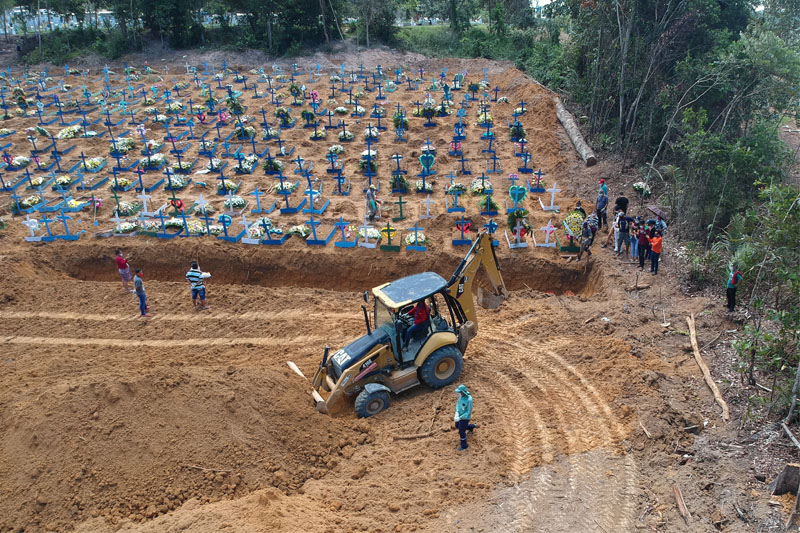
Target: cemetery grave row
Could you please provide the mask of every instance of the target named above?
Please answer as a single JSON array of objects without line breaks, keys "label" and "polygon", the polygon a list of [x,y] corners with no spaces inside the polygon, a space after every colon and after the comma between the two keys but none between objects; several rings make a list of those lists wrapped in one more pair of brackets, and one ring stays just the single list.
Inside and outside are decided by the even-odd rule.
[{"label": "cemetery grave row", "polygon": [[[126,64],[119,74],[106,67],[96,74],[67,67],[40,72],[4,70],[0,75],[0,108],[6,127],[0,129],[0,185],[14,215],[27,227],[26,242],[78,241],[83,234],[111,237],[153,236],[164,239],[207,236],[235,243],[279,246],[295,235],[310,245],[420,251],[442,244],[430,241],[433,230],[449,224],[449,243],[456,247],[471,243],[469,232],[484,227],[512,249],[529,246],[555,247],[560,243],[552,218],[543,228],[531,228],[528,209],[559,213],[557,183],[544,184],[548,170],[536,166],[525,118],[536,111],[523,99],[512,103],[484,70],[482,74],[392,70],[342,67],[324,74],[319,66],[302,72],[297,66],[241,71],[224,64],[218,67],[185,65],[179,72],[141,70]],[[383,217],[371,224],[366,218],[366,191],[373,184],[383,202]],[[561,249],[571,249],[575,224],[562,224],[570,243]]]}]

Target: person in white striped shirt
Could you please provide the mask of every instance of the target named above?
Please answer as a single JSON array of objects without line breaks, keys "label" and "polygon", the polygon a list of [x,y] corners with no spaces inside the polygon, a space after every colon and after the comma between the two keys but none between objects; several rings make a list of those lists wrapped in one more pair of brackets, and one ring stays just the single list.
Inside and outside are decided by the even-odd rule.
[{"label": "person in white striped shirt", "polygon": [[210,273],[202,272],[197,261],[192,261],[190,269],[185,276],[191,287],[192,299],[195,310],[205,310],[210,308],[206,303],[206,292],[204,283],[204,279],[211,277]]}]

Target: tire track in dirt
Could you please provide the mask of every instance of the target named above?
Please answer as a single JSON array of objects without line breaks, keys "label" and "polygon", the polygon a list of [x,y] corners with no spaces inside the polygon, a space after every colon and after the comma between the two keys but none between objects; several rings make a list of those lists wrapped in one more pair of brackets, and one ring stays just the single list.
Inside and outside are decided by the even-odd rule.
[{"label": "tire track in dirt", "polygon": [[[252,311],[240,313],[218,312],[211,310],[205,313],[183,314],[159,314],[147,319],[151,322],[195,321],[201,318],[206,319],[250,321],[266,321],[300,319],[306,320],[338,318],[353,318],[353,313],[310,313],[302,309],[285,309],[272,312],[266,312]],[[118,315],[110,314],[86,314],[78,312],[57,312],[39,311],[35,312],[21,311],[0,311],[0,319],[7,320],[16,319],[27,320],[39,318],[58,320],[112,321],[141,321],[140,317],[135,314]]]},{"label": "tire track in dirt", "polygon": [[[513,531],[528,531],[534,526],[533,519],[535,515],[533,508],[536,501],[544,495],[546,486],[550,484],[550,470],[541,468],[537,479],[530,490],[522,485],[524,478],[537,463],[536,453],[537,449],[536,441],[540,442],[540,458],[546,455],[552,456],[554,451],[549,433],[538,410],[528,399],[527,395],[507,376],[495,370],[495,373],[486,374],[495,391],[500,391],[503,398],[494,406],[500,410],[505,427],[509,429],[509,436],[512,442],[510,463],[512,480],[514,484],[515,497],[511,504],[515,507],[512,525]],[[520,405],[525,406],[526,412],[522,417],[518,409]]]},{"label": "tire track in dirt", "polygon": [[[615,448],[625,435],[624,429],[594,386],[571,365],[553,351],[559,341],[523,346],[495,335],[483,337],[492,345],[503,347],[496,353],[503,354],[517,379],[505,377],[495,390],[514,390],[514,404],[525,407],[526,413],[522,415],[503,405],[508,403],[508,398],[501,398],[498,407],[505,417],[523,419],[538,413],[539,407],[526,399],[535,395],[519,387],[528,382],[533,390],[542,390],[542,398],[552,403],[555,413],[563,413],[558,423],[564,434],[569,470],[567,491],[562,497],[586,506],[586,512],[580,514],[580,530],[632,528],[633,497],[636,487],[635,465],[630,457],[625,457],[622,474],[612,480],[604,471],[604,465],[593,455],[589,458],[584,452],[597,448]],[[519,456],[510,462],[515,483],[514,506],[517,511],[513,524],[515,531],[528,531],[535,525],[531,520],[544,509],[555,510],[558,502],[552,501],[555,495],[537,507],[536,502],[550,488],[558,491],[560,483],[550,484],[550,468],[541,468],[538,482],[524,484],[536,487],[535,492],[521,487],[522,477],[518,467],[526,461]],[[519,455],[526,447],[518,439],[528,436],[516,426],[510,425],[509,437]],[[521,516],[519,510],[527,511],[527,516]],[[583,499],[586,495],[592,496],[588,502]],[[531,442],[527,448],[535,446]]]},{"label": "tire track in dirt", "polygon": [[295,337],[284,337],[216,338],[170,339],[142,339],[51,337],[13,336],[0,337],[0,344],[25,345],[65,345],[88,346],[125,347],[165,347],[163,348],[190,346],[210,347],[215,346],[254,345],[263,346],[277,346],[284,347],[291,344],[304,345],[311,343],[323,343],[328,337],[310,335],[303,335]]},{"label": "tire track in dirt", "polygon": [[[632,518],[635,511],[634,497],[637,491],[637,481],[638,477],[635,464],[631,455],[626,453],[623,462],[623,476],[615,476],[615,486],[622,497],[620,503],[602,508],[606,511],[602,518],[608,527],[619,527],[624,524],[628,528],[633,528]],[[581,385],[594,400],[592,404],[602,411],[604,416],[594,415],[605,422],[600,426],[615,445],[627,437],[625,429],[613,412],[610,405],[604,400],[594,385],[552,349],[545,350],[548,356],[568,373],[578,379]],[[587,462],[587,457],[583,456],[576,457],[578,461]],[[604,486],[608,487],[609,476],[605,476],[606,480]],[[589,494],[599,494],[597,491]]]}]

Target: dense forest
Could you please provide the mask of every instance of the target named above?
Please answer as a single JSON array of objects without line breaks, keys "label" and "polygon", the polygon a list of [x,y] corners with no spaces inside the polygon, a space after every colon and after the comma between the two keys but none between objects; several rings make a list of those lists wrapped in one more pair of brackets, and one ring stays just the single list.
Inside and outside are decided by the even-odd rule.
[{"label": "dense forest", "polygon": [[[797,155],[779,138],[783,127],[797,129],[800,98],[800,1],[786,0],[557,0],[538,10],[519,0],[175,0],[116,0],[109,2],[74,0],[17,1],[22,9],[3,17],[4,29],[13,24],[36,43],[24,60],[61,62],[89,51],[112,59],[156,41],[175,48],[259,49],[276,56],[293,56],[348,38],[368,47],[383,44],[436,56],[484,57],[507,60],[560,94],[580,119],[587,140],[608,158],[618,158],[620,171],[632,176],[640,202],[659,204],[670,213],[670,237],[686,245],[691,283],[721,285],[733,263],[745,274],[741,292],[747,311],[747,339],[739,343],[742,378],[753,387],[753,396],[770,403],[770,411],[791,418],[800,378],[800,210],[797,184],[787,178]],[[65,28],[29,29],[25,16],[39,9],[62,16],[69,22]],[[770,381],[768,397],[754,387],[759,379]],[[114,23],[100,22],[97,13],[104,9],[113,14]],[[11,0],[0,0],[8,11],[15,5]]]}]

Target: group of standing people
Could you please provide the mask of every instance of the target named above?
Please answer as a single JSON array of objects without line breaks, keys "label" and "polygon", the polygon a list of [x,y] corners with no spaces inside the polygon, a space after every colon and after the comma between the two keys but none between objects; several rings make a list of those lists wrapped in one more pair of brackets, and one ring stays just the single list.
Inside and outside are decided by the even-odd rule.
[{"label": "group of standing people", "polygon": [[[138,296],[140,315],[142,317],[150,317],[148,302],[143,280],[143,270],[140,268],[136,268],[132,277],[131,270],[128,260],[124,255],[121,249],[115,249],[115,262],[122,280],[123,288],[127,293],[134,293]],[[206,299],[206,291],[204,281],[212,275],[201,270],[197,261],[192,261],[189,270],[185,276],[186,280],[190,283],[193,305],[195,310],[204,310],[209,309]],[[128,286],[131,281],[133,281],[133,290]]]},{"label": "group of standing people", "polygon": [[[646,220],[639,216],[628,216],[629,199],[622,194],[616,198],[614,206],[614,218],[609,226],[607,212],[609,204],[608,189],[604,179],[601,178],[594,212],[585,217],[581,230],[582,243],[576,260],[580,261],[584,253],[591,257],[591,248],[597,232],[605,225],[608,235],[601,247],[606,248],[613,239],[616,256],[630,253],[632,260],[639,260],[640,271],[644,269],[645,260],[649,258],[651,266],[650,271],[654,276],[658,274],[659,262],[662,252],[663,237],[668,226],[661,216]],[[579,201],[575,210],[586,214]]]}]

